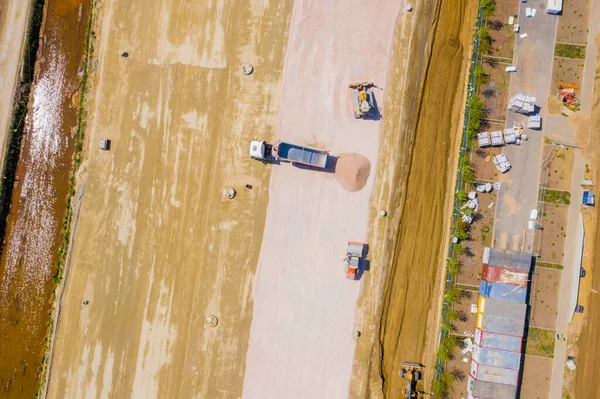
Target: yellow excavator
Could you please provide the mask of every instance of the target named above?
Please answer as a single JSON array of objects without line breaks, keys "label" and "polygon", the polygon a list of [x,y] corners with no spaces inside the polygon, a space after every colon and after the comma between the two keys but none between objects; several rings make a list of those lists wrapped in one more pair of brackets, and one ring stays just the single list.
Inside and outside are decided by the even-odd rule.
[{"label": "yellow excavator", "polygon": [[374,103],[374,97],[372,92],[370,89],[376,85],[371,81],[354,81],[349,83],[349,87],[356,90],[352,93],[353,105],[353,113],[355,118],[367,118],[373,115]]},{"label": "yellow excavator", "polygon": [[403,397],[407,399],[417,399],[422,397],[421,392],[417,390],[417,385],[418,381],[422,379],[422,374],[420,370],[423,366],[419,363],[407,362],[402,362],[402,368],[400,372],[400,376],[406,381],[406,385],[402,390]]}]

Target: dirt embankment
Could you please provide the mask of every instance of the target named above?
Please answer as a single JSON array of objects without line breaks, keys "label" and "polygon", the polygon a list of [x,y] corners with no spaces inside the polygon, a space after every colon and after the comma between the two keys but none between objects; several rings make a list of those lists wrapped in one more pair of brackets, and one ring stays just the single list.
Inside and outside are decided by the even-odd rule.
[{"label": "dirt embankment", "polygon": [[[380,173],[381,195],[373,200],[373,210],[386,206],[391,216],[385,222],[375,221],[371,238],[383,243],[381,253],[372,253],[372,259],[382,255],[381,270],[365,286],[366,291],[384,288],[380,303],[369,303],[365,299],[359,304],[366,314],[361,318],[380,317],[381,324],[370,353],[369,370],[358,364],[371,343],[361,341],[357,346],[355,365],[355,377],[361,372],[369,376],[369,385],[365,392],[371,397],[394,397],[404,384],[399,376],[400,364],[404,361],[421,362],[427,366],[425,390],[429,388],[433,376],[438,312],[440,303],[440,281],[449,221],[457,152],[460,139],[460,121],[462,114],[464,85],[475,10],[474,4],[462,1],[444,2],[426,0],[416,5],[416,12],[409,23],[400,22],[397,30],[393,61],[397,67],[392,67],[389,85],[398,84],[399,89],[389,94],[385,107],[386,123],[382,131],[381,169]],[[395,160],[387,162],[386,152]],[[381,309],[380,316],[371,310]],[[406,69],[400,70],[404,62]]]}]

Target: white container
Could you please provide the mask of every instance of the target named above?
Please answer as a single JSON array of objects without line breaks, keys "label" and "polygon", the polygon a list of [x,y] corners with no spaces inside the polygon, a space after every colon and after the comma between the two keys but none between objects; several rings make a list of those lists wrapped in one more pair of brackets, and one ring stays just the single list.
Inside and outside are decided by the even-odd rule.
[{"label": "white container", "polygon": [[538,210],[536,209],[532,209],[530,213],[530,220],[537,220],[538,216]]},{"label": "white container", "polygon": [[527,37],[529,35],[526,33],[524,33],[520,35],[520,38],[523,39]]},{"label": "white container", "polygon": [[508,20],[508,24],[511,25],[515,24],[514,23],[514,16],[510,16]]},{"label": "white container", "polygon": [[532,17],[536,17],[535,16],[537,12],[537,9],[533,8],[532,11]]},{"label": "white container", "polygon": [[557,14],[561,13],[563,4],[563,0],[548,0],[546,9],[546,13],[551,14]]},{"label": "white container", "polygon": [[516,66],[510,66],[505,68],[506,72],[516,72]]}]

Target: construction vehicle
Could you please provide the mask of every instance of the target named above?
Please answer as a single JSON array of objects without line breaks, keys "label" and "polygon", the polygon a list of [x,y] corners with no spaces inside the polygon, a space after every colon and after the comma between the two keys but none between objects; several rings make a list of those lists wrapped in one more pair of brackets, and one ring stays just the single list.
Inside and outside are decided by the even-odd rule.
[{"label": "construction vehicle", "polygon": [[568,88],[575,89],[579,89],[579,85],[575,84],[562,83],[558,83],[558,89],[563,89]]},{"label": "construction vehicle", "polygon": [[403,379],[407,381],[405,386],[402,390],[403,397],[407,399],[416,399],[421,397],[421,393],[417,389],[417,385],[418,381],[422,379],[422,374],[420,370],[423,366],[419,363],[407,362],[403,362],[401,372],[400,370],[400,375]]},{"label": "construction vehicle", "polygon": [[329,151],[297,145],[282,141],[278,141],[273,144],[268,144],[267,142],[253,139],[250,143],[250,156],[255,159],[265,162],[281,161],[286,161],[305,165],[318,168],[326,168]]},{"label": "construction vehicle", "polygon": [[350,89],[356,89],[352,92],[353,108],[353,114],[356,119],[365,118],[372,116],[374,108],[374,96],[370,88],[375,86],[373,82],[363,81],[354,81],[349,83]]},{"label": "construction vehicle", "polygon": [[360,242],[348,241],[346,258],[344,259],[347,263],[346,278],[350,280],[357,280],[359,267],[364,254],[365,244]]}]

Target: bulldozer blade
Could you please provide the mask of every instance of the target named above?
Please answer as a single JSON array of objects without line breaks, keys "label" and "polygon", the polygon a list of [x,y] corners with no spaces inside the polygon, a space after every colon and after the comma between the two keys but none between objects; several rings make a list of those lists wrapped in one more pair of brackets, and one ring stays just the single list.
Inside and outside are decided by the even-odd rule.
[{"label": "bulldozer blade", "polygon": [[374,82],[372,81],[353,81],[349,83],[349,88],[356,89],[361,87],[365,87],[366,88],[374,86]]},{"label": "bulldozer blade", "polygon": [[402,365],[404,367],[409,367],[420,368],[425,367],[422,364],[413,362],[402,362],[401,366]]}]

